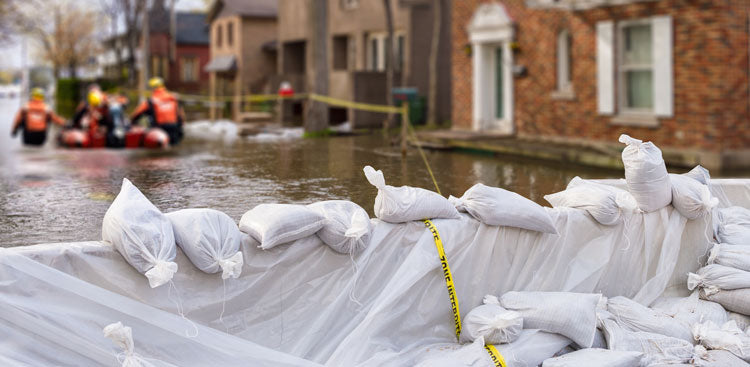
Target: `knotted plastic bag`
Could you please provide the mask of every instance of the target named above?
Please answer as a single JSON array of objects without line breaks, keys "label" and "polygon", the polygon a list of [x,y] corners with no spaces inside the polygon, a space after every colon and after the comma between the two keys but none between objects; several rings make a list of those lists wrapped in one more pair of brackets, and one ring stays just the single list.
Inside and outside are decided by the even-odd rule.
[{"label": "knotted plastic bag", "polygon": [[166,214],[167,218],[171,221],[176,242],[193,264],[203,272],[212,273],[222,272],[222,279],[237,278],[241,273],[243,262],[243,256],[240,250],[242,235],[233,219],[222,212],[210,209],[186,209]]},{"label": "knotted plastic bag", "polygon": [[124,326],[120,321],[106,326],[103,330],[104,336],[110,339],[118,346],[123,349],[122,353],[118,354],[117,358],[122,367],[154,367],[154,365],[148,362],[134,352],[134,345],[132,335],[132,331],[130,327]]},{"label": "knotted plastic bag", "polygon": [[729,321],[720,327],[712,322],[709,321],[693,325],[693,333],[696,341],[700,342],[700,344],[709,349],[717,349],[729,351],[746,362],[750,362],[750,336],[746,334],[743,330],[739,329],[734,321]]},{"label": "knotted plastic bag", "polygon": [[698,270],[698,273],[689,273],[687,281],[688,289],[692,290],[697,287],[701,287],[706,295],[711,295],[716,293],[721,290],[729,290],[746,288],[750,288],[750,272],[730,267],[717,264],[710,264]]},{"label": "knotted plastic bag", "polygon": [[698,181],[685,175],[669,174],[672,187],[672,204],[677,211],[685,217],[691,220],[710,214],[713,209],[718,206],[719,200],[711,195],[710,191],[707,185],[702,184]]},{"label": "knotted plastic bag", "polygon": [[103,240],[112,244],[131,266],[148,278],[150,286],[154,288],[169,282],[178,268],[174,260],[176,256],[176,246],[171,222],[127,179],[123,179],[121,190],[104,216],[102,227],[102,234]]},{"label": "knotted plastic bag", "polygon": [[506,226],[526,229],[545,233],[558,234],[549,214],[544,207],[516,193],[500,188],[486,186],[480,183],[473,186],[467,190],[461,198],[450,196],[449,201],[460,211],[465,211],[484,224],[494,226]]},{"label": "knotted plastic bag", "polygon": [[366,211],[361,207],[353,202],[341,200],[332,200],[328,201],[319,202],[308,205],[309,208],[324,216],[327,220],[326,224],[317,232],[318,237],[332,249],[340,253],[344,253],[349,254],[357,252],[365,248],[368,244],[372,225]]},{"label": "knotted plastic bag", "polygon": [[463,319],[461,339],[465,341],[471,342],[481,337],[484,338],[486,344],[495,344],[510,343],[516,340],[520,335],[523,328],[523,319],[518,312],[506,310],[497,303],[490,302],[473,308]]},{"label": "knotted plastic bag", "polygon": [[652,143],[632,138],[623,133],[618,140],[627,145],[622,153],[622,158],[625,169],[625,177],[629,191],[635,197],[640,209],[646,212],[656,211],[669,205],[672,200],[671,185],[661,150]]},{"label": "knotted plastic bag", "polygon": [[434,192],[420,188],[406,186],[394,187],[386,184],[382,171],[377,171],[370,166],[366,166],[363,170],[369,182],[379,190],[375,200],[374,211],[377,218],[390,223],[401,223],[410,221],[439,218],[458,218],[459,214],[454,206],[444,197]]},{"label": "knotted plastic bag", "polygon": [[620,220],[622,215],[632,213],[638,210],[637,202],[627,191],[610,186],[582,179],[580,177],[576,177],[571,180],[566,190],[557,193],[543,196],[553,207],[565,207],[578,208],[586,211],[598,222],[603,225],[612,225],[617,224]]}]

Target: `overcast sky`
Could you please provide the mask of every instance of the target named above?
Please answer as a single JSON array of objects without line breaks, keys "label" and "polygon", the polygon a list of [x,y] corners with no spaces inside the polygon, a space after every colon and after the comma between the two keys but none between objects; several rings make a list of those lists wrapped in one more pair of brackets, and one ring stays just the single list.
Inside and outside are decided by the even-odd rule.
[{"label": "overcast sky", "polygon": [[[20,67],[22,62],[20,41],[4,47],[0,47],[0,65],[0,69],[15,68]],[[176,6],[178,10],[199,10],[203,8],[204,4],[202,0],[178,0]],[[92,6],[99,7],[99,0],[82,0],[92,3]],[[28,50],[29,55],[33,55],[32,51]],[[28,63],[34,64],[31,59]]]}]

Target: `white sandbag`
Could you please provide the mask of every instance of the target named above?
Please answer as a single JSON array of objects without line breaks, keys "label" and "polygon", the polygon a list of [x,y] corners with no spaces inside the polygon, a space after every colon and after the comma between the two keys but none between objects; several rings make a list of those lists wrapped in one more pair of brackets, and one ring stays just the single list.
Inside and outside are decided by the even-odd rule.
[{"label": "white sandbag", "polygon": [[616,351],[604,349],[591,348],[587,349],[583,349],[557,357],[545,360],[541,367],[599,367],[603,366],[614,367],[630,367],[640,365],[644,353],[629,351]]},{"label": "white sandbag", "polygon": [[523,328],[528,329],[538,329],[566,336],[582,348],[590,348],[595,336],[597,322],[596,307],[601,295],[597,294],[588,294],[565,292],[506,292],[500,299],[500,304],[505,308],[519,312],[523,318]]},{"label": "white sandbag", "polygon": [[716,292],[706,292],[705,289],[701,291],[701,297],[722,305],[726,310],[746,315],[750,315],[750,288],[741,288],[743,289],[727,290],[720,290]]},{"label": "white sandbag", "polygon": [[118,356],[118,361],[121,361],[121,367],[150,367],[155,366],[134,352],[134,346],[131,328],[124,326],[121,322],[117,322],[104,327],[103,332],[104,336],[110,339],[119,347],[124,351]]},{"label": "white sandbag", "polygon": [[722,290],[729,290],[745,288],[750,288],[750,272],[745,271],[726,266],[715,264],[711,264],[699,269],[697,273],[689,273],[687,281],[688,288],[692,290],[698,287],[704,288],[706,295],[710,295]]},{"label": "white sandbag", "polygon": [[451,219],[460,217],[455,207],[444,197],[434,192],[420,188],[406,186],[394,187],[386,184],[382,171],[376,170],[370,166],[365,166],[364,172],[369,182],[379,190],[374,205],[374,212],[377,218],[390,223],[401,223],[410,221],[439,218],[447,218]]},{"label": "white sandbag", "polygon": [[627,145],[622,152],[622,158],[625,169],[625,176],[629,192],[634,196],[639,205],[639,208],[645,212],[652,212],[667,206],[672,200],[672,191],[670,181],[660,149],[650,142],[644,143],[640,140],[632,138],[623,133],[618,140]]},{"label": "white sandbag", "polygon": [[243,256],[240,250],[242,235],[233,219],[224,213],[211,209],[185,209],[165,214],[172,224],[176,243],[195,266],[202,271],[210,274],[222,271],[222,279],[237,278],[241,273],[243,262]]},{"label": "white sandbag", "polygon": [[626,212],[630,213],[637,210],[637,204],[632,196],[626,191],[610,186],[590,181],[584,180],[579,177],[575,177],[570,182],[567,189],[557,193],[543,196],[553,207],[565,207],[578,208],[586,211],[598,222],[603,225],[613,225],[619,222],[622,213]]},{"label": "white sandbag", "polygon": [[518,339],[512,343],[496,345],[495,346],[498,351],[503,357],[509,367],[535,367],[541,365],[543,361],[553,356],[562,349],[571,344],[571,340],[561,335],[554,333],[550,333],[535,329],[524,329]]},{"label": "white sandbag", "polygon": [[726,350],[747,362],[750,362],[750,337],[743,330],[739,329],[734,321],[729,321],[720,327],[709,321],[693,325],[693,332],[695,339],[702,345],[708,349]]},{"label": "white sandbag", "polygon": [[485,304],[474,308],[463,318],[461,338],[464,341],[471,342],[483,336],[486,344],[500,344],[513,342],[518,338],[523,328],[523,320],[521,316],[518,312],[507,310],[496,304]]},{"label": "white sandbag", "polygon": [[318,237],[327,245],[337,252],[349,254],[357,252],[365,248],[369,240],[372,225],[369,217],[364,209],[358,205],[350,201],[340,200],[331,200],[311,204],[307,207],[313,210],[324,216],[327,220],[326,224],[317,232]]},{"label": "white sandbag", "polygon": [[750,245],[750,210],[742,207],[734,206],[732,207],[719,209],[717,214],[716,235],[720,242],[733,245]]},{"label": "white sandbag", "polygon": [[669,176],[672,187],[672,204],[679,213],[691,220],[697,219],[709,214],[713,208],[717,207],[719,202],[718,198],[713,197],[707,185],[701,184],[699,181],[683,175],[671,174]]},{"label": "white sandbag", "polygon": [[488,353],[484,347],[485,343],[481,337],[472,343],[456,349],[448,349],[431,351],[428,355],[422,358],[415,366],[418,367],[453,367],[457,366],[478,367],[491,367],[493,364]]},{"label": "white sandbag", "polygon": [[176,246],[171,222],[125,177],[121,190],[105,214],[102,225],[102,236],[103,240],[113,245],[131,266],[147,277],[152,289],[170,281],[178,267],[174,260],[176,256]]},{"label": "white sandbag", "polygon": [[684,322],[671,317],[659,310],[651,309],[629,299],[624,297],[618,296],[609,299],[608,306],[608,311],[612,314],[618,325],[630,331],[641,331],[664,335],[682,339],[687,341],[692,342],[692,335],[690,325]]},{"label": "white sandbag", "polygon": [[651,308],[661,311],[668,315],[689,325],[692,325],[699,322],[711,321],[718,324],[722,324],[727,321],[727,313],[721,305],[715,302],[703,300],[699,298],[699,292],[695,291],[688,297],[678,297],[660,298],[651,305]]},{"label": "white sandbag", "polygon": [[693,358],[693,344],[682,339],[646,332],[638,331],[640,332],[629,331],[619,326],[615,320],[603,320],[603,331],[607,341],[608,346],[610,350],[627,351],[634,351],[644,353],[641,366],[649,366],[662,363],[669,364],[687,363]]},{"label": "white sandbag", "polygon": [[738,327],[738,328],[747,330],[750,326],[750,316],[743,314],[742,314],[735,312],[730,311],[728,312],[727,313],[727,321],[735,321],[735,322]]},{"label": "white sandbag", "polygon": [[467,190],[460,199],[452,196],[448,199],[459,211],[466,212],[484,224],[492,226],[504,226],[521,228],[540,232],[558,234],[550,216],[544,207],[516,193],[500,188],[487,186],[480,183],[473,186]]},{"label": "white sandbag", "polygon": [[750,245],[739,245],[715,244],[710,252],[708,260],[708,264],[718,264],[731,267],[742,270],[750,271]]},{"label": "white sandbag", "polygon": [[302,205],[288,204],[261,204],[242,215],[239,225],[239,229],[260,243],[260,248],[265,250],[315,234],[326,224],[327,220],[323,215]]},{"label": "white sandbag", "polygon": [[695,345],[695,356],[693,362],[693,366],[704,367],[750,367],[750,364],[744,361],[730,352],[725,350],[707,350],[703,345]]},{"label": "white sandbag", "polygon": [[708,170],[700,165],[698,165],[688,172],[683,174],[683,176],[689,177],[699,182],[704,185],[710,185],[710,175]]}]

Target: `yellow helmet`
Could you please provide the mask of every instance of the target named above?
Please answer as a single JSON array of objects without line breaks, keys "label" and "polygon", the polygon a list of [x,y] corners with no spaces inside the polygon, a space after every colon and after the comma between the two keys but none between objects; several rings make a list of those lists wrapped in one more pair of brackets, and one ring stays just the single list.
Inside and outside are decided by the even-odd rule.
[{"label": "yellow helmet", "polygon": [[162,78],[158,77],[154,77],[149,80],[148,84],[151,89],[156,89],[164,86],[164,82]]},{"label": "yellow helmet", "polygon": [[88,97],[88,104],[93,107],[97,107],[102,103],[103,97],[101,93],[97,90],[93,90],[89,92]]},{"label": "yellow helmet", "polygon": [[40,88],[33,88],[31,91],[31,98],[35,100],[43,100],[45,96],[44,93],[44,91]]}]

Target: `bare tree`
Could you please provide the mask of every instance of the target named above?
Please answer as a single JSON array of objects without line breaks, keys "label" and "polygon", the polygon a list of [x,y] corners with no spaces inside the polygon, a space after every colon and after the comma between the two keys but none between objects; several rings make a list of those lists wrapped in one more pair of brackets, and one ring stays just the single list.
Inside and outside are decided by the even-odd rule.
[{"label": "bare tree", "polygon": [[120,2],[122,9],[125,27],[124,36],[126,43],[126,47],[128,51],[128,56],[125,62],[128,69],[128,83],[135,86],[136,80],[136,52],[140,38],[140,28],[142,24],[143,15],[147,9],[146,0],[114,0]]},{"label": "bare tree", "polygon": [[108,17],[110,28],[110,33],[108,41],[105,43],[115,55],[115,62],[118,70],[117,79],[121,78],[122,74],[121,72],[123,63],[119,42],[116,40],[119,36],[119,26],[118,24],[123,14],[123,7],[121,1],[117,0],[100,0],[100,6],[103,12]]},{"label": "bare tree", "polygon": [[431,126],[435,126],[437,121],[436,112],[437,108],[438,68],[442,16],[442,0],[433,0],[433,24],[431,45],[429,59],[429,74],[428,97],[428,105],[427,124]]},{"label": "bare tree", "polygon": [[15,18],[17,15],[16,13],[15,0],[2,0],[0,3],[0,44],[4,43],[9,42],[12,36],[15,32]]},{"label": "bare tree", "polygon": [[[394,84],[394,67],[397,61],[395,55],[393,46],[394,44],[394,27],[392,6],[390,0],[383,0],[384,2],[385,13],[387,29],[387,36],[385,48],[386,62],[386,104],[392,107],[393,103],[392,89]],[[384,123],[384,131],[387,132],[393,119],[393,114],[389,113]]]}]

